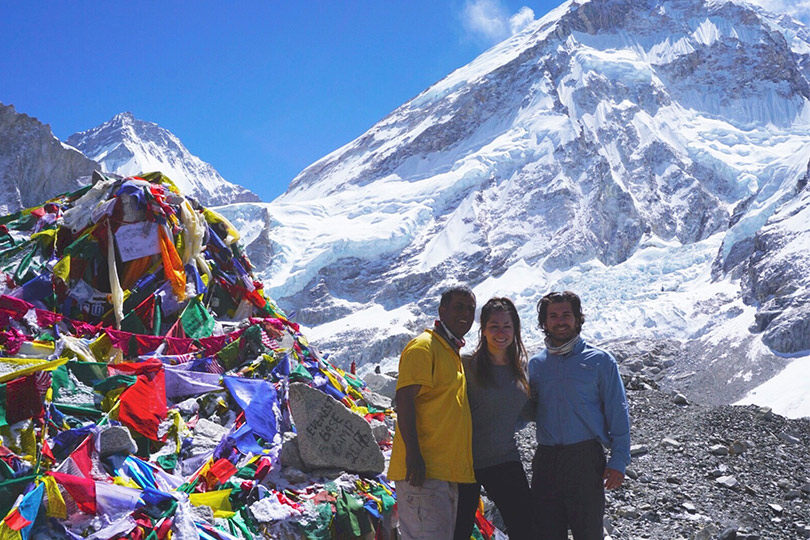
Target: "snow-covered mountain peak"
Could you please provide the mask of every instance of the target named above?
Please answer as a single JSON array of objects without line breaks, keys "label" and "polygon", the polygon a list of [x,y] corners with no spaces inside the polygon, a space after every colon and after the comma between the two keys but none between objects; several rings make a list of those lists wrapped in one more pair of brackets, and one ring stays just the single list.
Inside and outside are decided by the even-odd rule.
[{"label": "snow-covered mountain peak", "polygon": [[191,153],[173,133],[155,123],[139,120],[130,112],[124,112],[116,115],[110,120],[92,129],[71,135],[67,141],[100,164],[104,171],[129,176],[152,171],[161,171],[178,185],[180,189],[198,199],[203,204],[213,206],[235,202],[258,201],[258,197],[247,189],[227,181],[210,165]]},{"label": "snow-covered mountain peak", "polygon": [[263,208],[227,210],[230,219],[247,230],[248,253],[268,264],[263,277],[272,295],[294,310],[323,348],[335,353],[336,362],[394,360],[408,338],[435,316],[437,295],[447,283],[462,281],[474,287],[481,303],[494,293],[513,297],[526,320],[524,340],[533,348],[543,341],[533,322],[534,302],[550,289],[579,291],[589,311],[588,337],[601,341],[620,339],[673,339],[685,343],[681,375],[695,393],[722,385],[713,398],[717,403],[737,399],[787,363],[781,355],[806,350],[801,317],[809,300],[794,287],[777,287],[776,274],[806,267],[807,256],[795,248],[808,238],[782,217],[797,197],[810,160],[810,38],[801,24],[738,1],[674,0],[571,0],[397,108],[360,137],[303,170],[280,198]]},{"label": "snow-covered mountain peak", "polygon": [[[707,3],[701,0],[662,1],[591,0],[587,2],[567,2],[514,37],[490,49],[468,65],[460,68],[387,116],[363,136],[305,169],[291,184],[283,200],[303,200],[342,190],[347,182],[366,184],[391,172],[414,178],[412,167],[400,171],[396,169],[406,157],[409,166],[441,151],[469,155],[479,139],[471,135],[485,127],[488,132],[504,128],[533,130],[538,121],[547,126],[549,113],[559,113],[575,123],[573,130],[599,128],[580,125],[591,117],[606,116],[626,98],[654,117],[661,106],[672,105],[719,118],[743,130],[770,122],[785,127],[799,120],[806,125],[803,101],[810,93],[802,73],[805,57],[793,56],[784,35],[773,32],[749,5],[726,2]],[[794,29],[789,31],[793,48],[802,40]],[[358,148],[374,151],[359,163]],[[392,155],[392,149],[403,144],[410,150]],[[364,169],[362,174],[343,175],[342,171]]]},{"label": "snow-covered mountain peak", "polygon": [[120,125],[120,126],[129,125],[133,125],[137,121],[132,112],[127,111],[117,114],[107,123],[111,126]]}]

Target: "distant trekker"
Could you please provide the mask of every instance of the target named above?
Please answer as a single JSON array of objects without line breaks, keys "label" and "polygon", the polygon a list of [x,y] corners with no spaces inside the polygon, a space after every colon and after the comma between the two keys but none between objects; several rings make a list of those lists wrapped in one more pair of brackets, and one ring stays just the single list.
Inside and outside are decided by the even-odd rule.
[{"label": "distant trekker", "polygon": [[428,329],[408,343],[400,358],[396,395],[397,411],[397,424],[388,474],[388,478],[396,482],[400,537],[404,540],[452,540],[456,518],[458,494],[457,483],[474,483],[471,443],[472,427],[464,371],[458,351],[464,344],[463,338],[470,329],[474,319],[476,305],[475,296],[467,286],[456,286],[442,293],[439,308],[439,317],[432,330]]},{"label": "distant trekker", "polygon": [[[584,320],[580,298],[571,291],[549,293],[540,300],[537,307],[539,325],[546,334],[546,349],[529,360],[529,376],[531,391],[536,400],[536,434],[538,445],[532,465],[533,474],[531,488],[535,511],[537,538],[544,540],[567,540],[569,527],[575,540],[599,540],[603,539],[604,490],[619,488],[623,482],[625,469],[630,461],[630,425],[625,392],[616,361],[609,353],[589,345],[579,336]],[[610,448],[610,459],[606,462],[603,446]]]}]

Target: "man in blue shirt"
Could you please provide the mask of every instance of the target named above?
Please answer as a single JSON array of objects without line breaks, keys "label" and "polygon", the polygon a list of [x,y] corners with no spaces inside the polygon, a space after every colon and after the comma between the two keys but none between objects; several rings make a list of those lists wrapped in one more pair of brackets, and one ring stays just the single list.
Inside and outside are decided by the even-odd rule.
[{"label": "man in blue shirt", "polygon": [[[533,461],[532,494],[536,509],[536,522],[538,538],[546,540],[567,540],[569,527],[575,540],[594,540],[603,538],[604,490],[619,488],[623,482],[625,469],[630,461],[630,441],[628,408],[624,388],[615,359],[608,353],[587,344],[580,336],[584,318],[579,297],[571,291],[549,293],[540,300],[537,306],[539,324],[546,335],[546,349],[529,360],[529,378],[535,407],[537,450]],[[610,448],[610,458],[606,461],[603,446]]]}]

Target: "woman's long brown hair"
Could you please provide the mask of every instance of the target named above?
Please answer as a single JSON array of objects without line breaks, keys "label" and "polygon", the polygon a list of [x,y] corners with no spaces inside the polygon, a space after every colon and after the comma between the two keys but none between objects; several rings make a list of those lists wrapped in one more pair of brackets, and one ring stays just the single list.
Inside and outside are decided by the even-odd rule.
[{"label": "woman's long brown hair", "polygon": [[507,363],[511,368],[513,379],[528,396],[529,390],[529,385],[526,372],[527,360],[527,354],[521,338],[520,326],[520,318],[512,301],[504,297],[493,297],[481,308],[480,321],[479,342],[471,357],[470,365],[474,376],[480,386],[491,386],[492,368],[492,360],[484,333],[488,321],[494,312],[506,312],[510,317],[514,331],[514,338],[507,350]]}]

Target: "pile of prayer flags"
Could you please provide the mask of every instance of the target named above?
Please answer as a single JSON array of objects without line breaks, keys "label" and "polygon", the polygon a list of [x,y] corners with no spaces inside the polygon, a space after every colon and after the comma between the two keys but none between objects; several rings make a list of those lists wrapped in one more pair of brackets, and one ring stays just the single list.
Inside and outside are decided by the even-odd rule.
[{"label": "pile of prayer flags", "polygon": [[[394,525],[395,492],[383,475],[369,479],[344,472],[330,479],[298,472],[294,483],[280,461],[282,442],[295,431],[286,395],[290,382],[303,382],[330,395],[361,416],[393,426],[392,410],[369,404],[363,381],[326,361],[252,276],[253,266],[238,243],[240,233],[221,215],[182,195],[168,178],[157,172],[123,179],[94,173],[92,185],[0,218],[0,517],[0,539],[117,539],[390,538]],[[379,443],[386,453],[390,443]]]}]

